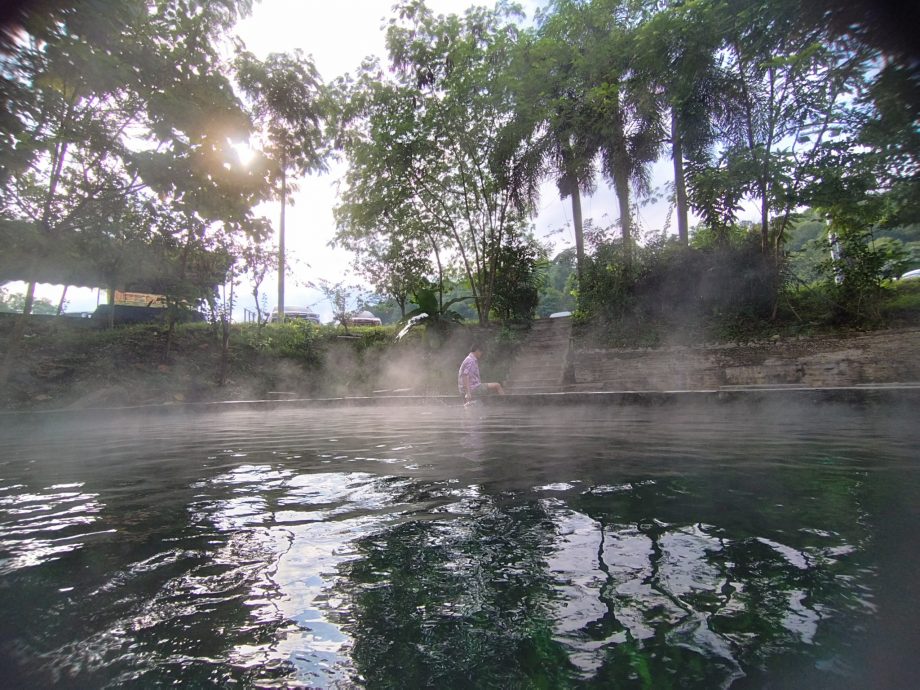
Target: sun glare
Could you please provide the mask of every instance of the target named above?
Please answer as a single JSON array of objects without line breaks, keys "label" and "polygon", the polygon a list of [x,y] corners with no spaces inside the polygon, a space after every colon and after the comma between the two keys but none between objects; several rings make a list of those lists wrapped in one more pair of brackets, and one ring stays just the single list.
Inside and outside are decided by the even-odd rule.
[{"label": "sun glare", "polygon": [[245,167],[249,166],[256,154],[255,150],[251,148],[248,142],[242,141],[244,142],[231,142],[231,146],[233,147],[237,154],[240,164]]}]

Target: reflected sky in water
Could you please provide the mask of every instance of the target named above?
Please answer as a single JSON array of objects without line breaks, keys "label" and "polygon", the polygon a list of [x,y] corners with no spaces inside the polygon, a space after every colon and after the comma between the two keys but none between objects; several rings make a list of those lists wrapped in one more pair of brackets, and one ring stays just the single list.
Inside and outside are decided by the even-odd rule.
[{"label": "reflected sky in water", "polygon": [[323,409],[128,416],[116,420],[24,417],[0,425],[0,647],[1,676],[13,685],[75,687],[223,686],[330,687],[895,687],[916,677],[920,482],[917,463],[918,430],[904,422],[912,411],[831,406],[807,409],[705,408],[460,408],[434,404],[428,407]]}]

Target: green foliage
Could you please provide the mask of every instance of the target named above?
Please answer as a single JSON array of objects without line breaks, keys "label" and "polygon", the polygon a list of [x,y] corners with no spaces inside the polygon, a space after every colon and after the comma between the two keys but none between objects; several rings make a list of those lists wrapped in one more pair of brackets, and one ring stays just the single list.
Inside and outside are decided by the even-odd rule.
[{"label": "green foliage", "polygon": [[265,327],[261,334],[256,335],[251,342],[257,349],[271,352],[309,367],[317,367],[321,365],[323,352],[321,345],[320,331],[316,325],[301,319],[297,319],[277,324],[270,324]]},{"label": "green foliage", "polygon": [[684,340],[705,335],[713,326],[722,327],[729,322],[768,318],[776,296],[777,277],[772,263],[760,253],[757,237],[748,234],[747,239],[735,247],[715,246],[703,249],[686,248],[672,239],[659,238],[644,246],[636,247],[629,258],[620,243],[602,244],[589,261],[579,293],[578,306],[580,319],[597,318],[605,325],[608,340],[628,344],[655,344],[665,340]]},{"label": "green foliage", "polygon": [[734,171],[724,167],[712,167],[692,161],[687,166],[690,173],[689,178],[688,191],[690,203],[703,220],[704,226],[710,236],[707,241],[712,244],[718,243],[730,244],[732,230],[737,228],[736,220],[744,190],[738,183],[738,178]]},{"label": "green foliage", "polygon": [[535,313],[541,317],[546,317],[553,313],[561,311],[574,311],[576,304],[571,283],[575,275],[575,255],[571,248],[558,254],[555,258],[544,264],[541,270],[545,273],[539,293],[539,302]]},{"label": "green foliage", "polygon": [[434,289],[427,287],[421,287],[416,290],[413,296],[413,302],[419,306],[406,314],[406,320],[418,316],[427,315],[419,321],[429,328],[442,335],[449,331],[452,325],[461,323],[463,319],[462,315],[451,307],[461,302],[468,301],[470,297],[457,297],[441,303]]},{"label": "green foliage", "polygon": [[[25,295],[20,293],[10,293],[4,288],[0,287],[0,312],[22,313],[25,302]],[[33,301],[32,308],[32,313],[36,314],[53,315],[57,314],[57,306],[50,301],[44,298],[38,298]]]},{"label": "green foliage", "polygon": [[422,3],[408,2],[398,5],[386,33],[390,67],[388,77],[377,61],[366,63],[354,85],[343,85],[341,120],[344,131],[341,138],[350,166],[337,217],[340,241],[367,242],[380,232],[406,243],[420,241],[436,256],[438,283],[445,277],[444,248],[449,249],[469,284],[481,323],[486,323],[492,308],[497,255],[505,237],[523,232],[523,212],[512,205],[512,192],[491,166],[501,142],[497,125],[507,117],[510,101],[507,68],[518,32],[514,7],[501,4],[493,10],[472,7],[463,16],[435,14]]},{"label": "green foliage", "polygon": [[356,336],[353,341],[353,346],[357,352],[362,352],[368,350],[383,349],[392,344],[398,329],[395,325],[380,327],[376,326],[370,327],[353,327],[351,330],[352,335]]},{"label": "green foliage", "polygon": [[116,3],[66,3],[24,23],[24,33],[3,57],[3,115],[0,119],[0,217],[22,229],[21,237],[7,244],[23,280],[79,283],[175,294],[177,299],[200,295],[222,279],[228,264],[224,260],[218,281],[197,271],[190,265],[221,244],[220,237],[254,232],[251,208],[264,194],[264,180],[257,170],[239,167],[229,140],[248,137],[249,120],[231,85],[216,43],[252,5],[248,0],[200,3],[195,12],[187,12],[183,3],[127,0]]},{"label": "green foliage", "polygon": [[266,154],[276,163],[272,175],[280,175],[287,167],[303,174],[326,170],[327,142],[323,128],[328,107],[325,101],[323,84],[312,60],[297,50],[292,54],[271,53],[262,61],[249,52],[242,52],[235,61],[237,78],[242,91],[254,102],[253,116],[266,135],[268,144]]},{"label": "green foliage", "polygon": [[913,325],[920,322],[920,280],[906,280],[890,283],[885,286],[879,306],[879,313],[884,323],[895,325]]},{"label": "green foliage", "polygon": [[849,228],[837,235],[832,237],[828,244],[834,253],[821,264],[825,277],[825,288],[837,305],[838,318],[859,322],[877,317],[877,305],[882,283],[882,272],[885,262],[885,256],[872,246],[870,230]]},{"label": "green foliage", "polygon": [[691,230],[689,246],[701,250],[711,250],[731,248],[739,249],[749,244],[752,240],[752,235],[758,231],[751,222],[740,222],[716,227],[706,224],[699,225]]},{"label": "green foliage", "polygon": [[504,245],[498,255],[498,266],[495,279],[493,309],[504,324],[513,321],[529,321],[533,319],[539,300],[539,292],[545,281],[545,251],[533,240],[528,241],[512,239]]}]

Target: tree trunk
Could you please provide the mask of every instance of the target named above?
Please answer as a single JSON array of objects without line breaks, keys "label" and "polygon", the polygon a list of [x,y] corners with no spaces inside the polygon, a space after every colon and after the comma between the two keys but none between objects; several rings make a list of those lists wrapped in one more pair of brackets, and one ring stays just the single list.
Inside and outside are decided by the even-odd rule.
[{"label": "tree trunk", "polygon": [[767,189],[768,185],[766,180],[762,179],[759,184],[759,190],[761,201],[761,235],[762,251],[765,256],[771,251],[769,239],[769,203],[767,197]]},{"label": "tree trunk", "polygon": [[286,158],[284,152],[282,152],[281,179],[281,204],[279,234],[278,279],[278,303],[277,310],[279,322],[284,322],[284,310],[285,256],[285,223],[286,201]]},{"label": "tree trunk", "polygon": [[7,344],[6,353],[3,359],[2,369],[0,369],[0,384],[5,385],[12,367],[15,358],[17,354],[25,332],[26,323],[31,313],[34,300],[34,296],[36,283],[32,280],[28,284],[22,313],[17,318],[9,340]]},{"label": "tree trunk", "polygon": [[109,330],[114,329],[115,304],[114,301],[114,287],[107,287],[107,300],[110,307],[108,318],[108,326]]},{"label": "tree trunk", "polygon": [[[437,242],[433,234],[429,233],[426,233],[430,244],[435,255],[437,268],[438,282],[438,299],[439,311],[443,312],[443,267]],[[404,305],[401,305],[403,312],[403,317],[405,317]]]},{"label": "tree trunk", "polygon": [[259,303],[259,285],[257,282],[253,287],[252,294],[254,298],[254,302],[256,306],[257,324],[257,332],[261,335],[263,318],[262,316],[261,307]]},{"label": "tree trunk", "polygon": [[[171,355],[171,349],[174,338],[177,311],[179,306],[179,300],[176,299],[174,304],[170,306],[167,301],[167,325],[168,323],[166,342],[163,359],[164,364],[169,362]],[[184,284],[187,268],[188,258],[194,236],[193,230],[189,230],[187,237],[186,243],[183,249],[180,266],[180,284]]]},{"label": "tree trunk", "polygon": [[618,99],[617,99],[612,120],[613,129],[612,133],[610,171],[612,175],[612,181],[617,198],[620,212],[620,222],[625,256],[628,262],[631,252],[631,219],[629,199],[629,184],[630,168],[627,148],[625,127]]},{"label": "tree trunk", "polygon": [[583,271],[585,262],[584,249],[583,221],[579,187],[577,181],[572,175],[570,178],[570,192],[576,248],[576,267],[579,286],[583,285]]},{"label": "tree trunk", "polygon": [[61,316],[64,306],[68,289],[68,285],[65,285],[56,311],[56,316]]},{"label": "tree trunk", "polygon": [[221,311],[221,329],[222,327],[221,353],[218,385],[222,387],[225,385],[229,366],[229,361],[230,347],[229,349],[231,323],[230,322],[234,299],[233,277],[231,272],[230,295],[229,303],[225,303],[224,307]]},{"label": "tree trunk", "polygon": [[620,220],[622,236],[624,245],[624,250],[629,254],[632,238],[629,199],[629,189],[628,176],[624,169],[614,176],[614,187],[617,198],[621,216]]},{"label": "tree trunk", "polygon": [[679,120],[676,110],[672,108],[671,119],[672,158],[673,162],[678,233],[679,242],[684,246],[688,246],[689,242],[688,219],[688,204],[684,172],[682,148],[682,140],[679,127]]}]

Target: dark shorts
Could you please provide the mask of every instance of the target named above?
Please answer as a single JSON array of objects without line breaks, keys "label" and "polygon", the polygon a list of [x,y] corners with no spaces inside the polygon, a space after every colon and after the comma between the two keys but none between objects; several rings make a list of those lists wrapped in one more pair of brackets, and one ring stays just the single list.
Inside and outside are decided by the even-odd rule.
[{"label": "dark shorts", "polygon": [[[481,383],[471,389],[471,398],[474,399],[486,396],[490,394],[488,387],[485,383]],[[465,400],[465,394],[460,393],[460,397]]]}]

